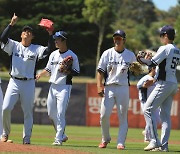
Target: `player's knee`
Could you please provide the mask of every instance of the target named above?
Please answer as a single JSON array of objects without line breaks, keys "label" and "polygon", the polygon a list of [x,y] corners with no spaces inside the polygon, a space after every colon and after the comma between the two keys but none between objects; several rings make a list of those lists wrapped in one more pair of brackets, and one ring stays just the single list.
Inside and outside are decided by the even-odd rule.
[{"label": "player's knee", "polygon": [[102,116],[101,114],[100,121],[105,121],[109,119],[109,116],[105,114],[103,114]]},{"label": "player's knee", "polygon": [[56,117],[56,115],[49,113],[48,114],[49,119],[54,120]]},{"label": "player's knee", "polygon": [[61,120],[65,119],[65,114],[63,113],[59,113],[57,116],[58,119]]}]

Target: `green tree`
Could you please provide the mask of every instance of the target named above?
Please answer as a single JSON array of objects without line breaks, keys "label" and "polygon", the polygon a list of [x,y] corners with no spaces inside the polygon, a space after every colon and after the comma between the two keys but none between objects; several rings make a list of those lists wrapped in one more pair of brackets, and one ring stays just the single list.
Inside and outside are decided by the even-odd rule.
[{"label": "green tree", "polygon": [[[29,25],[33,27],[35,32],[35,37],[32,43],[47,45],[47,39],[48,35],[45,30],[39,27],[38,24],[42,18],[47,18],[55,22],[54,23],[55,31],[59,30],[63,30],[67,31],[69,39],[68,40],[68,46],[78,55],[81,66],[85,66],[82,64],[89,60],[86,59],[90,58],[93,59],[96,53],[92,52],[97,48],[95,47],[96,41],[96,30],[95,26],[89,23],[82,15],[82,9],[84,5],[84,0],[26,0],[0,0],[0,17],[1,21],[0,28],[0,32],[2,32],[9,22],[14,12],[18,15],[19,19],[17,23],[11,33],[9,37],[15,40],[20,40],[20,36],[21,30],[24,25]],[[4,66],[9,67],[9,60],[3,61],[1,59],[0,63]],[[39,63],[38,68],[39,69],[44,67],[46,63],[46,60],[44,60]],[[0,56],[1,58],[3,53],[3,59],[5,59],[4,52],[0,52]],[[91,42],[91,45],[88,43]],[[87,49],[87,45],[89,45],[88,47]]]},{"label": "green tree", "polygon": [[116,4],[112,2],[114,1],[106,0],[85,0],[84,3],[85,6],[82,11],[83,16],[91,23],[95,23],[93,24],[97,25],[99,31],[98,40],[97,50],[96,63],[96,67],[98,63],[100,56],[101,46],[103,41],[105,30],[107,25],[112,22],[114,15],[113,13],[115,5],[112,4]]},{"label": "green tree", "polygon": [[155,21],[157,21],[155,9],[155,7],[151,0],[124,0],[120,3],[118,4],[119,10],[117,14],[117,18],[116,22],[112,24],[112,28],[115,30],[119,29],[123,29],[126,32],[127,36],[126,46],[133,51],[142,50],[142,49],[151,47],[151,43],[148,36],[149,27],[151,27],[151,23]]},{"label": "green tree", "polygon": [[175,42],[180,49],[180,15],[179,15],[175,23],[175,27],[176,33]]},{"label": "green tree", "polygon": [[149,27],[151,22],[156,21],[156,18],[155,7],[151,0],[123,0],[119,5],[118,18],[119,20],[123,19],[127,19],[130,20],[130,19],[134,21],[138,24],[142,24],[148,27]]},{"label": "green tree", "polygon": [[141,50],[145,48],[149,45],[150,47],[149,39],[147,34],[148,28],[142,24],[138,24],[134,21],[130,19],[120,19],[122,20],[118,20],[114,25],[113,23],[112,28],[116,30],[119,29],[123,29],[126,33],[127,37],[126,42],[126,47],[135,52],[139,50]]},{"label": "green tree", "polygon": [[164,21],[157,21],[159,22],[154,22],[152,23],[150,28],[149,29],[147,34],[148,34],[149,39],[151,43],[152,48],[158,48],[161,44],[159,37],[159,32],[160,28],[166,24]]}]

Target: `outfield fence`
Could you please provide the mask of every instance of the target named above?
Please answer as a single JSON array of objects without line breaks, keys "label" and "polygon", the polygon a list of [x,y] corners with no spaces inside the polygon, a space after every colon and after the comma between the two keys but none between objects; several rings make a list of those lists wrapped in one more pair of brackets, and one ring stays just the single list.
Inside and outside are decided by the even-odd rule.
[{"label": "outfield fence", "polygon": [[[94,83],[89,83],[91,84],[87,84],[87,91],[86,108],[86,125],[89,126],[98,126],[100,125],[99,120],[99,116],[101,101],[101,96],[100,98],[97,94],[96,84]],[[138,97],[138,91],[136,87],[136,85],[131,85],[130,88],[130,99],[128,113],[128,126],[131,128],[144,128],[145,124],[145,122],[142,110],[141,111],[140,103]],[[172,126],[173,129],[180,129],[180,92],[179,89],[176,95],[175,95],[173,100],[171,112]],[[119,124],[117,114],[117,110],[115,105],[114,107],[110,118],[110,122],[112,126],[118,126]]]},{"label": "outfield fence", "polygon": [[[96,126],[100,126],[99,119],[100,115],[99,111],[100,111],[101,98],[97,94],[96,83],[74,83],[72,89],[71,96],[66,115],[66,121],[68,125],[77,125]],[[34,112],[34,123],[37,124],[51,124],[51,123],[47,115],[47,97],[50,84],[46,82],[37,82],[35,91]],[[130,88],[130,98],[128,114],[128,123],[130,128],[144,128],[145,124],[144,117],[142,111],[140,107],[140,103],[138,97],[138,91],[135,85],[131,85]],[[171,111],[172,127],[174,129],[180,129],[180,90],[174,97]],[[20,101],[18,101],[14,108],[12,112],[12,116],[11,117],[12,123],[23,123],[23,113],[21,108]],[[113,109],[111,117],[111,125],[115,127],[119,125],[118,120],[116,106]],[[8,84],[8,81],[4,80],[1,85],[4,95]]]}]

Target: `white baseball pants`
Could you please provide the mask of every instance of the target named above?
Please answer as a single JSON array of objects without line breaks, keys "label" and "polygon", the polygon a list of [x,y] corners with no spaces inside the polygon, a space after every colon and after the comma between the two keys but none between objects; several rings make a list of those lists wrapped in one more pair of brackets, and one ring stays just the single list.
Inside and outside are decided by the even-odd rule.
[{"label": "white baseball pants", "polygon": [[5,95],[3,105],[3,134],[5,135],[9,135],[11,130],[10,124],[11,122],[11,112],[13,109],[15,104],[17,103],[18,99],[20,99],[21,105],[24,115],[24,121],[23,138],[30,138],[31,136],[33,124],[33,110],[35,91],[35,81],[33,80],[27,80],[25,81],[14,79],[11,78],[8,85]]},{"label": "white baseball pants", "polygon": [[109,142],[111,139],[109,131],[110,125],[110,116],[113,108],[116,103],[117,108],[117,112],[119,120],[119,130],[118,135],[117,144],[120,144],[125,145],[126,135],[127,137],[128,125],[128,121],[127,116],[128,112],[129,100],[129,86],[111,85],[107,85],[109,86],[105,86],[105,97],[102,99],[100,115],[100,120],[102,135],[102,142]]},{"label": "white baseball pants", "polygon": [[[151,93],[146,102],[144,108],[144,113],[145,117],[148,127],[150,127],[151,142],[153,142],[158,145],[161,144],[163,149],[166,148],[168,148],[168,142],[170,134],[171,126],[171,119],[170,114],[173,98],[174,95],[177,91],[178,85],[175,83],[165,81],[159,80],[161,81],[158,81],[155,88],[154,89]],[[159,106],[160,108],[160,116],[162,124],[161,137],[161,142],[159,141],[157,131],[156,119],[155,114],[156,110]]]},{"label": "white baseball pants", "polygon": [[[157,108],[154,113],[155,117],[155,121],[157,126],[161,123],[160,114],[160,108]],[[145,140],[150,140],[150,129],[148,124],[146,123],[145,130]],[[146,102],[141,102],[141,108],[144,113],[144,107]],[[146,120],[144,121],[146,122]],[[145,115],[144,116],[145,118]]]},{"label": "white baseball pants", "polygon": [[49,90],[47,102],[48,115],[51,120],[52,120],[56,131],[56,135],[55,140],[60,141],[62,141],[65,129],[66,122],[65,121],[65,115],[69,100],[72,87],[72,85],[63,85],[57,84],[57,85],[52,83]]}]

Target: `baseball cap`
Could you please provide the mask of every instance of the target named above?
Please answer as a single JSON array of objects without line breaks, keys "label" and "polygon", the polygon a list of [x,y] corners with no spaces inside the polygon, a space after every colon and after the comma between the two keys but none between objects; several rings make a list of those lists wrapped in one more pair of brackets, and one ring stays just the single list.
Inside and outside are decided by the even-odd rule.
[{"label": "baseball cap", "polygon": [[23,27],[22,30],[23,31],[29,30],[29,31],[33,33],[33,28],[27,25]]},{"label": "baseball cap", "polygon": [[113,35],[113,37],[117,35],[121,36],[122,38],[126,38],[126,35],[124,31],[122,30],[117,30]]},{"label": "baseball cap", "polygon": [[169,25],[167,25],[163,26],[160,30],[160,36],[165,35],[163,34],[167,34],[169,39],[174,39],[175,33],[175,31],[173,27]]},{"label": "baseball cap", "polygon": [[61,38],[67,39],[67,33],[64,31],[60,31],[56,32],[53,36],[54,39]]}]

